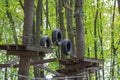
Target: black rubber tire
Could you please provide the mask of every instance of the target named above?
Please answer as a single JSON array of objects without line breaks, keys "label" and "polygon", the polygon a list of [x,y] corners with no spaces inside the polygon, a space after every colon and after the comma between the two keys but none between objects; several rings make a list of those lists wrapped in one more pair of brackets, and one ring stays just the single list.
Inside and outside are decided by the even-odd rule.
[{"label": "black rubber tire", "polygon": [[61,52],[66,55],[67,55],[71,54],[72,50],[72,44],[70,40],[68,39],[64,39],[61,44]]},{"label": "black rubber tire", "polygon": [[47,36],[45,36],[41,38],[40,42],[40,46],[47,47],[51,47],[51,41],[49,37]]},{"label": "black rubber tire", "polygon": [[53,30],[52,35],[52,40],[53,44],[58,46],[59,45],[60,45],[63,37],[62,32],[62,31],[58,29],[54,29],[56,30]]}]

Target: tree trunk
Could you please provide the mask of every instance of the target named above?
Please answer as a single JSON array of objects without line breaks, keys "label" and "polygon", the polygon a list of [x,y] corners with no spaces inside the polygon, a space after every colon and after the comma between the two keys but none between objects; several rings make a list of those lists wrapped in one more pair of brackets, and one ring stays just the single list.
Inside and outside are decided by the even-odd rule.
[{"label": "tree trunk", "polygon": [[[42,7],[41,2],[43,0],[37,0],[37,4],[36,13],[36,18],[35,16],[36,21],[36,23],[34,19],[33,26],[33,36],[34,36],[33,40],[33,44],[38,45],[40,44],[40,27],[41,21],[40,23],[41,19],[40,21],[41,17],[41,5]],[[34,77],[36,78],[40,78],[40,69],[39,68],[34,66]],[[41,59],[37,57],[36,59],[36,57],[32,59],[35,61],[37,61]]]},{"label": "tree trunk", "polygon": [[[43,1],[42,0],[38,0],[36,14],[37,14],[36,17],[36,26],[33,27],[35,27],[35,31],[33,32],[35,32],[34,39],[34,44],[39,45],[40,43],[40,35],[41,33],[40,28],[42,25],[42,3]],[[41,72],[39,68],[38,67],[34,67],[34,74],[35,78],[39,78],[44,77],[44,72]],[[35,61],[40,60],[44,59],[42,58],[44,57],[37,57],[39,58],[34,58]]]},{"label": "tree trunk", "polygon": [[[64,24],[64,14],[62,10],[63,10],[63,1],[59,0],[58,1],[58,10],[59,18],[59,22],[60,28],[63,34],[63,39],[67,38],[66,37],[66,32]],[[62,59],[66,58],[66,55],[65,55],[61,53],[61,57]]]},{"label": "tree trunk", "polygon": [[[76,18],[76,47],[77,57],[82,57],[80,58],[84,57],[85,53],[85,47],[84,36],[84,32],[83,19],[83,0],[75,0],[75,13],[74,17]],[[83,78],[78,78],[80,79],[76,79],[79,80],[83,80]],[[82,70],[81,73],[85,71],[83,70]],[[84,75],[83,74],[83,76],[84,76]]]},{"label": "tree trunk", "polygon": [[120,15],[120,0],[116,0],[118,1],[118,5],[119,13]]},{"label": "tree trunk", "polygon": [[56,10],[56,27],[58,28],[59,27],[58,24],[58,8],[59,8],[58,4],[58,0],[55,0]]},{"label": "tree trunk", "polygon": [[97,25],[98,13],[98,8],[96,11],[94,22],[94,51],[95,57],[97,60]]},{"label": "tree trunk", "polygon": [[60,29],[62,30],[63,34],[63,38],[66,38],[66,33],[64,23],[64,12],[62,11],[63,9],[63,1],[59,0],[58,1],[58,9],[59,17],[59,21]]},{"label": "tree trunk", "polygon": [[32,43],[32,39],[33,35],[32,33],[33,29],[32,31],[33,27],[33,22],[34,8],[34,0],[24,0],[24,21],[23,34],[23,44],[31,44]]},{"label": "tree trunk", "polygon": [[[103,29],[102,25],[103,27],[102,18],[102,13],[100,13],[100,28],[99,33],[100,45],[101,48],[100,53],[102,57],[103,61],[104,60],[104,56],[103,47],[103,35],[102,37],[103,33]],[[105,78],[104,67],[104,63],[101,65],[103,66],[102,75],[102,79],[105,80],[104,76]]]},{"label": "tree trunk", "polygon": [[48,0],[46,0],[46,29],[48,29],[48,24],[49,14],[48,11],[49,13],[48,6]]},{"label": "tree trunk", "polygon": [[[94,50],[95,58],[97,59],[98,58],[97,53],[97,27],[98,15],[99,2],[99,0],[97,0],[97,7],[95,15],[94,24]],[[97,71],[95,72],[96,80],[98,80],[98,76],[97,78],[98,74],[98,72]]]},{"label": "tree trunk", "polygon": [[84,36],[84,32],[83,19],[83,0],[75,0],[75,11],[76,25],[76,48],[77,56],[80,57],[84,57],[85,51],[85,47]]},{"label": "tree trunk", "polygon": [[[27,44],[32,44],[32,31],[33,27],[32,29],[33,25],[33,21],[34,9],[34,0],[24,0],[24,20],[23,35],[23,44],[29,45]],[[29,57],[24,57],[20,56],[20,65],[18,73],[20,75],[28,76],[29,73],[30,59]],[[26,78],[18,76],[18,80],[28,80],[28,78]]]},{"label": "tree trunk", "polygon": [[[72,10],[67,7],[65,7],[66,13],[66,17],[67,27],[68,37],[71,41],[73,46],[72,48],[73,50],[71,54],[71,58],[72,57],[75,55],[74,46],[74,37],[73,32],[72,28],[73,30],[72,26],[73,28],[72,19]],[[68,1],[70,0],[66,0],[66,3],[63,5],[67,6],[71,6],[69,7],[72,8],[73,2],[73,0]]]},{"label": "tree trunk", "polygon": [[[20,62],[19,63],[20,65],[18,73],[19,75],[28,76],[30,63],[30,58],[26,57],[20,57]],[[28,78],[23,77],[19,76],[18,75],[18,80],[28,80]]]},{"label": "tree trunk", "polygon": [[115,58],[116,52],[115,47],[114,43],[115,45],[114,39],[115,35],[114,37],[114,25],[115,15],[116,1],[116,0],[114,2],[113,12],[112,16],[111,29],[111,64],[112,66],[111,71],[111,75],[112,79],[110,80],[114,80],[115,74],[115,70],[114,72],[115,68]]}]

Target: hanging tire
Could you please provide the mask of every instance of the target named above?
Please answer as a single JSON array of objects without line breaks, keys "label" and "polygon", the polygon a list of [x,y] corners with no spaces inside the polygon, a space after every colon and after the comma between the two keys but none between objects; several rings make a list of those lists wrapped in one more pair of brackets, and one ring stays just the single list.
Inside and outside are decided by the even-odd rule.
[{"label": "hanging tire", "polygon": [[51,41],[49,37],[47,36],[45,36],[41,38],[40,42],[40,46],[47,47],[51,47]]},{"label": "hanging tire", "polygon": [[61,44],[62,39],[63,35],[62,37],[62,31],[58,29],[55,29],[52,33],[52,40],[53,44],[58,46],[59,45]]},{"label": "hanging tire", "polygon": [[72,51],[72,44],[70,40],[68,39],[64,39],[61,44],[61,52],[66,55],[70,54]]}]

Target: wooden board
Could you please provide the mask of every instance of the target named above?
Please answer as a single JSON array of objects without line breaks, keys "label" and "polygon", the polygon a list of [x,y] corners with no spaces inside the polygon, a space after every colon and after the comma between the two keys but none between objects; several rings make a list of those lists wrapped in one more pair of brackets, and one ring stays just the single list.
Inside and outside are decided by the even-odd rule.
[{"label": "wooden board", "polygon": [[16,50],[25,51],[26,49],[26,45],[21,45],[9,44],[0,44],[0,49],[3,50]]},{"label": "wooden board", "polygon": [[7,50],[7,52],[9,55],[13,55],[26,56],[30,56],[28,57],[33,56],[39,56],[43,55],[47,53],[53,53],[54,52],[53,48],[41,47],[43,46],[35,45],[18,45],[10,44],[6,44],[4,45],[0,45],[0,50]]},{"label": "wooden board", "polygon": [[28,47],[27,45],[27,50],[32,51],[42,52],[47,53],[52,53],[54,51],[52,50],[54,49],[45,47],[39,46],[35,46],[29,45]]},{"label": "wooden board", "polygon": [[[97,66],[97,67],[93,67],[91,66],[92,67],[84,68],[84,71],[82,71],[82,73],[81,72],[82,69],[79,69],[79,72],[78,69],[72,69],[70,71],[65,71],[61,69],[61,73],[65,73],[65,75],[63,76],[63,75],[60,75],[60,76],[59,75],[58,76],[57,75],[53,77],[58,77],[59,78],[59,77],[65,77],[65,75],[69,77],[69,76],[75,76],[75,75],[77,76],[78,75],[80,76],[81,75],[81,76],[87,75],[87,74],[92,74],[92,73],[95,73],[96,71],[101,70],[103,68],[100,66],[100,67]],[[66,75],[67,72],[67,75]],[[58,71],[59,72],[59,71]]]},{"label": "wooden board", "polygon": [[95,69],[94,68],[100,67],[99,66],[99,64],[103,63],[103,60],[99,59],[91,58],[83,57],[85,58],[75,58],[67,59],[59,60],[59,63],[64,66],[65,66],[65,68],[57,70],[58,72],[63,74],[66,75],[75,75],[80,73],[80,70],[90,70],[91,68],[91,71]]},{"label": "wooden board", "polygon": [[[0,68],[10,67],[13,66],[14,68],[18,68],[19,66],[20,65],[15,63],[18,62],[19,62],[20,59],[19,58],[17,59],[4,64],[0,64]],[[31,61],[30,64],[31,65],[37,66],[37,65],[51,62],[57,61],[57,59],[56,58],[52,58],[50,59],[46,59],[33,62],[35,61]]]},{"label": "wooden board", "polygon": [[97,63],[103,63],[104,61],[100,59],[90,58],[85,57],[83,58],[73,58],[60,60],[59,61],[60,64],[63,65],[67,66],[68,65],[81,64],[79,63],[84,62]]},{"label": "wooden board", "polygon": [[62,69],[57,70],[58,72],[66,75],[75,75],[80,73],[80,70],[84,70],[86,68],[97,67],[97,64],[93,63],[92,63],[87,62],[78,64],[70,65]]},{"label": "wooden board", "polygon": [[67,76],[80,74],[81,72],[81,70],[85,70],[86,72],[90,71],[88,72],[93,73],[96,71],[98,71],[96,70],[100,67],[95,66],[97,67],[93,66],[88,66],[90,67],[82,68],[73,68],[75,67],[71,68],[67,68],[56,70],[58,72]]}]

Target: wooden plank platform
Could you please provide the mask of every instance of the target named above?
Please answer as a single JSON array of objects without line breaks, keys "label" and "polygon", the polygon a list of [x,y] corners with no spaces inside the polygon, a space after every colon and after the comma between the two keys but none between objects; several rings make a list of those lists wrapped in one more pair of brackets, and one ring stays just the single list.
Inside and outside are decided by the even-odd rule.
[{"label": "wooden plank platform", "polygon": [[[80,72],[79,74],[77,69],[73,70],[74,69],[70,70],[73,72],[71,72],[66,75],[57,75],[53,77],[59,77],[57,78],[62,77],[69,76],[67,77],[72,76],[78,76],[76,75],[83,76],[88,74],[95,73],[97,71],[102,69],[102,67],[100,66],[98,67],[94,67],[84,68],[84,72],[83,70],[82,73],[80,68],[79,71]],[[64,70],[64,72],[65,72],[65,71]],[[72,74],[71,75],[71,73],[72,73]]]},{"label": "wooden plank platform", "polygon": [[53,53],[54,49],[53,51],[53,48],[41,47],[43,46],[35,45],[22,45],[8,44],[4,44],[6,45],[0,44],[0,50],[7,50],[7,52],[9,55],[13,55],[26,56],[38,56],[43,55],[47,53]]},{"label": "wooden plank platform", "polygon": [[[46,59],[38,61],[34,61],[36,62],[32,61],[31,60],[30,65],[35,65],[36,66],[37,65],[46,63],[51,62],[57,61],[57,59],[56,58],[52,58],[50,59]],[[17,61],[18,63],[20,59],[15,59],[17,60],[14,60],[10,62],[4,64],[0,64],[0,68],[4,68],[13,66],[14,68],[18,68],[19,66],[19,64],[15,64]]]},{"label": "wooden plank platform", "polygon": [[80,70],[91,70],[91,71],[95,68],[99,67],[99,64],[104,62],[102,61],[104,60],[92,58],[83,57],[85,58],[73,58],[69,59],[59,60],[59,62],[60,64],[65,66],[65,68],[57,70],[58,72],[63,74],[66,75],[75,75],[80,73]]},{"label": "wooden plank platform", "polygon": [[61,73],[68,76],[69,75],[74,75],[79,74],[81,70],[92,70],[92,67],[95,67],[93,68],[98,67],[97,64],[87,63],[83,64],[79,64],[68,66],[65,68],[57,70],[57,72]]},{"label": "wooden plank platform", "polygon": [[59,62],[61,65],[65,65],[65,66],[69,65],[80,64],[85,62],[96,63],[103,63],[104,61],[100,59],[90,58],[85,57],[83,58],[73,58],[61,60],[59,60]]},{"label": "wooden plank platform", "polygon": [[0,49],[3,50],[14,50],[25,51],[27,49],[26,46],[27,45],[21,45],[9,44],[0,44]]}]

